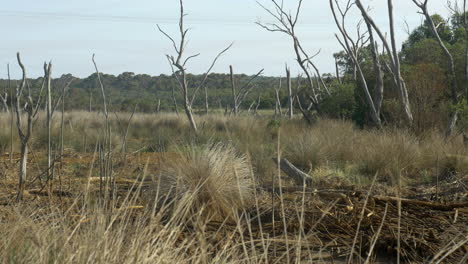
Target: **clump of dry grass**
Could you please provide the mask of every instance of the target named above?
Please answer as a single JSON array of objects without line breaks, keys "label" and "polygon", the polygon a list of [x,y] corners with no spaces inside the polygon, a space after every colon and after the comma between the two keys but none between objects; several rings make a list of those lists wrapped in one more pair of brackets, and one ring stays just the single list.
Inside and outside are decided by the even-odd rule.
[{"label": "clump of dry grass", "polygon": [[249,162],[245,155],[241,155],[230,145],[217,144],[200,148],[192,146],[186,151],[180,151],[180,155],[178,159],[170,160],[162,165],[160,185],[161,193],[174,193],[180,199],[189,197],[193,204],[193,209],[207,208],[211,215],[217,215],[223,218],[229,216],[235,211],[243,209],[252,205],[254,188],[254,183]]}]

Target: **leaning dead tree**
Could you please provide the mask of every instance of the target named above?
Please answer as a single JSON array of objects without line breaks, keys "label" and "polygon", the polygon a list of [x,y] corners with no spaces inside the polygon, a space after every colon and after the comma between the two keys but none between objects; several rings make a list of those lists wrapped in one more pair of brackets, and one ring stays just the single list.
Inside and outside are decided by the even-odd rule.
[{"label": "leaning dead tree", "polygon": [[[297,35],[296,30],[297,23],[299,18],[303,1],[299,0],[295,12],[286,11],[282,0],[279,4],[277,0],[271,0],[273,7],[269,8],[257,2],[263,9],[275,19],[276,23],[265,23],[257,22],[256,24],[268,31],[273,32],[279,32],[288,35],[292,40],[297,62],[304,73],[308,82],[308,87],[311,94],[309,98],[312,102],[315,110],[320,111],[320,99],[322,94],[331,95],[328,87],[322,78],[318,67],[313,63],[312,59],[320,53],[320,51],[313,55],[312,56],[307,53],[303,47]],[[319,80],[319,85],[315,85],[313,81],[313,75],[311,68],[314,70]]]},{"label": "leaning dead tree", "polygon": [[[47,78],[45,74],[39,93],[39,95],[36,101],[33,98],[32,90],[27,80],[25,67],[22,62],[20,57],[20,53],[17,53],[17,60],[22,72],[22,78],[20,84],[16,86],[16,99],[14,104],[14,108],[16,115],[16,122],[21,145],[20,158],[19,179],[17,201],[21,201],[23,197],[23,194],[27,177],[28,148],[28,144],[32,134],[33,125],[37,115],[42,98],[42,94]],[[24,115],[26,115],[26,123],[23,122]],[[47,71],[46,66],[48,65],[44,64],[45,73]]]},{"label": "leaning dead tree", "polygon": [[230,70],[230,80],[231,84],[232,100],[232,113],[236,116],[239,112],[239,108],[245,98],[255,86],[252,85],[253,81],[256,79],[263,73],[264,69],[261,69],[257,74],[253,76],[243,85],[242,85],[240,89],[236,89],[236,83],[234,78],[234,74],[232,65],[229,66]]},{"label": "leaning dead tree", "polygon": [[[420,9],[420,13],[423,14],[430,29],[444,53],[447,58],[449,73],[447,77],[450,90],[451,90],[451,96],[452,104],[455,105],[458,103],[459,94],[458,93],[458,86],[456,78],[456,74],[454,58],[442,40],[437,30],[437,28],[428,10],[428,0],[418,1],[420,0],[412,0],[415,5]],[[448,136],[452,134],[455,128],[458,118],[458,112],[459,111],[455,110],[450,113],[450,118],[446,133]]]},{"label": "leaning dead tree", "polygon": [[373,19],[369,14],[367,9],[363,5],[361,0],[355,0],[355,4],[359,9],[366,24],[369,24],[378,36],[388,57],[388,62],[383,60],[383,64],[387,70],[390,74],[395,85],[398,91],[399,99],[403,109],[403,113],[407,123],[411,126],[413,122],[413,117],[409,100],[406,84],[401,74],[401,69],[395,37],[394,23],[393,12],[393,0],[387,0],[388,11],[390,30],[390,39],[391,45],[389,44],[385,34],[382,32]]},{"label": "leaning dead tree", "polygon": [[351,0],[348,0],[344,7],[341,7],[338,0],[329,0],[330,7],[337,27],[340,33],[341,37],[335,34],[336,38],[352,61],[365,96],[369,109],[369,113],[374,123],[377,127],[381,127],[382,125],[380,117],[380,111],[383,94],[383,78],[381,70],[379,66],[377,51],[375,45],[372,32],[372,28],[369,27],[369,33],[371,44],[370,43],[374,66],[374,70],[377,71],[377,76],[382,77],[377,83],[375,90],[375,95],[373,98],[369,90],[366,78],[363,72],[358,56],[361,48],[359,43],[367,43],[361,40],[365,37],[359,33],[360,22],[358,25],[357,36],[358,40],[354,41],[346,28],[346,17],[350,10],[353,4],[352,4]]},{"label": "leaning dead tree", "polygon": [[173,47],[175,52],[175,56],[171,55],[166,55],[168,61],[171,67],[174,76],[183,95],[183,103],[184,109],[192,129],[197,133],[197,127],[193,113],[193,104],[198,90],[205,85],[207,79],[212,69],[221,55],[231,48],[232,44],[217,54],[205,74],[201,82],[194,88],[192,93],[190,93],[189,84],[187,80],[187,73],[186,64],[192,59],[199,56],[200,54],[185,56],[185,51],[188,42],[187,37],[189,30],[184,27],[184,18],[187,14],[184,13],[184,9],[183,0],[179,0],[180,6],[179,28],[180,40],[177,45],[176,40],[163,30],[157,25],[160,32],[171,41]]}]

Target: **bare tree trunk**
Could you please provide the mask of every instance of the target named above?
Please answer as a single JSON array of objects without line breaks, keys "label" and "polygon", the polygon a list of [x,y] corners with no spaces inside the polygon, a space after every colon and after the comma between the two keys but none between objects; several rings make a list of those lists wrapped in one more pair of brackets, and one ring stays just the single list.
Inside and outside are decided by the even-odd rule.
[{"label": "bare tree trunk", "polygon": [[254,113],[254,115],[257,115],[258,113],[258,109],[260,105],[261,101],[261,98],[259,94],[256,107]]},{"label": "bare tree trunk", "polygon": [[[192,129],[196,134],[197,128],[192,111],[192,107],[198,90],[205,85],[207,79],[212,69],[221,55],[231,48],[233,44],[230,45],[219,53],[218,53],[205,73],[202,81],[194,90],[190,98],[189,95],[189,89],[186,78],[186,65],[189,60],[198,56],[199,54],[192,55],[187,57],[183,56],[187,42],[186,37],[189,30],[184,28],[184,18],[186,15],[184,12],[183,0],[179,0],[180,11],[179,22],[180,43],[177,45],[173,38],[158,26],[159,31],[170,40],[177,56],[165,55],[170,64],[173,74],[177,81],[182,91],[184,99],[184,109]],[[173,68],[177,68],[177,71]]]},{"label": "bare tree trunk", "polygon": [[373,63],[373,67],[376,80],[375,81],[374,92],[374,96],[373,100],[375,109],[378,116],[380,116],[384,90],[384,76],[381,65],[379,60],[378,49],[373,35],[373,31],[371,25],[366,20],[366,25],[367,25],[370,43],[371,52]]},{"label": "bare tree trunk", "polygon": [[46,114],[47,112],[47,143],[48,141],[47,148],[47,180],[51,182],[51,175],[50,171],[51,167],[51,154],[52,156],[51,149],[51,124],[52,120],[51,119],[52,115],[51,86],[51,74],[52,66],[50,62],[48,65],[44,65],[44,68],[45,76],[47,76],[47,87],[46,91],[47,95]]},{"label": "bare tree trunk", "polygon": [[182,73],[182,77],[183,87],[184,93],[183,91],[184,97],[184,109],[188,119],[191,127],[196,134],[197,130],[197,126],[193,115],[192,108],[190,101],[188,97],[188,85],[187,83],[185,71],[183,72]]},{"label": "bare tree trunk", "polygon": [[255,105],[256,101],[254,100],[251,104],[248,109],[248,113],[250,113],[253,106]]},{"label": "bare tree trunk", "polygon": [[357,49],[351,41],[351,39],[345,27],[345,21],[346,15],[349,10],[350,6],[345,7],[347,8],[345,12],[342,12],[339,6],[341,17],[341,23],[338,19],[337,14],[335,11],[335,7],[332,0],[328,1],[336,24],[342,36],[342,40],[336,35],[335,35],[338,41],[346,52],[351,58],[355,67],[356,67],[358,76],[361,83],[366,100],[370,110],[370,115],[374,124],[379,128],[382,126],[380,117],[377,112],[375,106],[372,96],[370,94],[365,76],[364,75],[355,52],[352,51]]},{"label": "bare tree trunk", "polygon": [[342,84],[341,76],[340,76],[338,64],[337,58],[335,56],[335,65],[336,77],[339,83]]},{"label": "bare tree trunk", "polygon": [[[275,100],[275,115],[274,113],[275,119],[276,119],[278,115],[279,110],[278,109],[278,100]],[[277,94],[277,90],[275,88],[275,94]]]},{"label": "bare tree trunk", "polygon": [[401,75],[400,68],[400,64],[398,54],[396,47],[394,29],[393,11],[393,7],[392,0],[388,0],[388,8],[390,28],[390,36],[392,44],[392,49],[389,45],[385,34],[384,35],[372,18],[369,15],[366,8],[362,4],[361,0],[354,0],[361,13],[365,21],[371,25],[379,37],[382,42],[384,47],[388,54],[391,66],[390,67],[394,83],[398,89],[399,98],[403,108],[405,118],[407,123],[411,126],[413,121],[413,117],[407,91],[406,85]]},{"label": "bare tree trunk", "polygon": [[4,93],[2,96],[0,93],[0,99],[2,102],[3,107],[4,111],[4,112],[9,113],[9,107],[7,102],[8,100],[8,93],[6,91],[6,87],[4,87]]},{"label": "bare tree trunk", "polygon": [[11,95],[10,102],[11,111],[10,120],[10,162],[12,165],[13,161],[13,144],[14,144],[13,140],[13,136],[14,116],[14,110],[13,93],[13,89],[11,85],[11,80],[10,73],[9,64],[7,64],[8,85],[10,92],[10,97]]},{"label": "bare tree trunk", "polygon": [[175,94],[174,87],[172,87],[172,96],[174,108],[175,113],[176,111],[177,116],[179,116],[179,112],[176,99]]},{"label": "bare tree trunk", "polygon": [[458,119],[458,112],[459,111],[455,110],[450,114],[449,121],[449,123],[447,129],[446,136],[448,137],[452,135],[455,130]]},{"label": "bare tree trunk", "polygon": [[161,101],[162,100],[158,99],[157,110],[156,108],[157,113],[160,113],[160,109]]},{"label": "bare tree trunk", "polygon": [[276,103],[278,111],[279,116],[282,116],[282,110],[280,98],[279,94],[279,90],[277,89],[275,89],[276,99]]},{"label": "bare tree trunk", "polygon": [[[465,98],[467,104],[468,102],[468,41],[466,41],[465,44]],[[463,8],[464,30],[466,35],[468,36],[468,19],[466,11],[467,0],[464,0],[463,3]]]},{"label": "bare tree trunk", "polygon": [[294,115],[293,98],[292,87],[292,83],[290,70],[287,66],[286,68],[286,73],[288,92],[288,103],[289,109],[288,114],[290,119],[292,119]]},{"label": "bare tree trunk", "polygon": [[59,154],[60,161],[60,165],[62,168],[63,164],[64,144],[64,120],[65,102],[65,89],[63,89],[62,92],[61,114],[60,133],[60,156]]},{"label": "bare tree trunk", "polygon": [[[468,41],[466,41],[465,44],[466,45],[465,48],[465,84],[465,99],[467,102],[468,104]],[[464,27],[465,28],[465,32],[468,36],[468,23],[466,23]]]},{"label": "bare tree trunk", "polygon": [[[12,91],[8,91],[7,93],[7,86],[4,86],[3,90],[3,94],[4,95],[0,94],[0,100],[2,101],[4,110],[7,113],[9,113],[8,99],[9,94],[8,93]],[[9,96],[12,97],[12,94]]]},{"label": "bare tree trunk", "polygon": [[[92,59],[93,64],[96,72],[101,93],[103,106],[103,111],[105,118],[105,129],[104,138],[102,146],[102,151],[104,151],[104,155],[101,160],[103,165],[100,177],[105,179],[105,183],[107,187],[110,186],[111,188],[109,195],[109,189],[105,187],[104,198],[106,200],[111,199],[110,195],[115,195],[116,182],[112,172],[112,140],[111,129],[108,112],[107,105],[107,101],[104,86],[102,81],[100,72],[97,66],[95,59],[95,54],[93,54]],[[101,182],[100,188],[102,188],[102,180]],[[102,194],[102,192],[99,193]]]},{"label": "bare tree trunk", "polygon": [[205,100],[205,114],[207,115],[209,111],[208,95],[207,88],[208,87],[204,86]]},{"label": "bare tree trunk", "polygon": [[413,118],[411,110],[410,105],[406,84],[403,79],[401,75],[400,63],[395,38],[394,24],[393,11],[393,4],[392,0],[387,0],[388,8],[390,28],[390,36],[393,54],[394,62],[394,73],[397,79],[400,97],[403,104],[405,115],[407,122],[411,125],[413,121]]},{"label": "bare tree trunk", "polygon": [[237,106],[237,102],[236,97],[237,97],[236,92],[234,78],[233,68],[232,65],[229,66],[230,70],[230,78],[232,94],[232,109],[235,116],[237,116],[238,112]]},{"label": "bare tree trunk", "polygon": [[21,142],[20,162],[19,177],[18,192],[17,197],[17,201],[21,201],[23,199],[23,195],[27,178],[27,170],[28,150],[28,144],[26,143]]},{"label": "bare tree trunk", "polygon": [[[21,146],[19,176],[19,182],[17,200],[18,202],[22,200],[27,176],[28,143],[32,133],[32,127],[41,102],[42,92],[48,75],[44,76],[38,99],[35,106],[32,96],[31,90],[27,83],[26,70],[18,52],[17,54],[17,60],[22,72],[22,79],[20,85],[16,87],[16,99],[15,105],[16,121],[19,137],[21,142]],[[22,123],[22,115],[25,111],[27,115],[27,121],[26,128],[23,128]],[[26,87],[27,89],[26,106],[22,107],[22,98]]]}]

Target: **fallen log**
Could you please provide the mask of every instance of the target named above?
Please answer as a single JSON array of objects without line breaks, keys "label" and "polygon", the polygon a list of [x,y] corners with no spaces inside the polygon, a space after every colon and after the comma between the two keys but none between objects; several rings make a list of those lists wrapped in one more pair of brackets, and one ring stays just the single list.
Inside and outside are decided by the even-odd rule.
[{"label": "fallen log", "polygon": [[296,167],[290,162],[286,159],[284,159],[286,158],[280,159],[279,165],[277,159],[273,158],[273,160],[277,166],[279,166],[282,171],[288,176],[295,181],[297,185],[301,186],[305,183],[304,182],[308,185],[312,184],[313,180],[311,176],[306,173],[305,173]]},{"label": "fallen log", "polygon": [[457,208],[461,208],[468,207],[468,202],[455,203],[447,204],[435,203],[423,201],[394,197],[378,196],[377,196],[372,197],[377,201],[389,202],[393,202],[395,203],[399,201],[404,205],[413,205],[418,206],[427,207],[438,210],[449,211]]}]

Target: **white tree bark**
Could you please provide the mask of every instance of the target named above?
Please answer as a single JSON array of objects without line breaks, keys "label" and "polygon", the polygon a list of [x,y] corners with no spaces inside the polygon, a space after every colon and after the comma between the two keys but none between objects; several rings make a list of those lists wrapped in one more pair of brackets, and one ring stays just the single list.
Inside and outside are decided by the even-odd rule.
[{"label": "white tree bark", "polygon": [[389,45],[385,34],[384,35],[372,18],[368,13],[366,8],[362,4],[361,0],[355,0],[355,2],[360,11],[365,21],[370,24],[375,31],[379,37],[386,51],[389,58],[391,71],[394,82],[398,90],[399,99],[402,106],[404,115],[407,123],[411,126],[413,121],[413,117],[407,91],[406,85],[404,80],[401,75],[399,58],[398,53],[395,42],[394,24],[393,13],[393,4],[392,0],[387,0],[389,17],[390,29],[390,37],[392,45],[392,49]]},{"label": "white tree bark", "polygon": [[[374,101],[370,93],[368,88],[367,81],[364,75],[358,59],[357,54],[358,46],[357,48],[348,33],[346,29],[345,24],[346,15],[351,7],[348,1],[348,5],[343,9],[338,5],[338,1],[329,0],[330,7],[336,24],[343,38],[338,37],[338,35],[335,35],[338,41],[341,45],[345,51],[351,58],[355,67],[357,70],[358,77],[362,87],[368,105],[370,110],[369,113],[374,123],[377,127],[382,127],[380,116],[377,111],[375,105]],[[335,3],[337,6],[341,16],[341,20],[339,20],[335,8]]]},{"label": "white tree bark", "polygon": [[[36,103],[34,103],[30,87],[27,82],[26,69],[20,58],[20,54],[17,52],[17,60],[22,72],[22,79],[20,84],[16,88],[16,98],[14,106],[16,117],[16,122],[21,146],[18,190],[17,201],[21,201],[23,198],[23,194],[27,177],[28,148],[28,143],[32,133],[33,124],[38,112],[42,97],[42,93],[47,77],[48,76],[44,76],[41,88],[39,92],[39,97]],[[27,123],[23,124],[22,116],[25,111],[27,118]],[[27,93],[26,98],[23,98],[25,89],[27,89]],[[27,103],[23,109],[22,104],[24,99]]]},{"label": "white tree bark", "polygon": [[294,109],[293,102],[294,102],[292,90],[292,85],[290,69],[286,66],[286,75],[288,91],[288,105],[289,109],[288,114],[289,118],[292,119],[294,115]]}]

